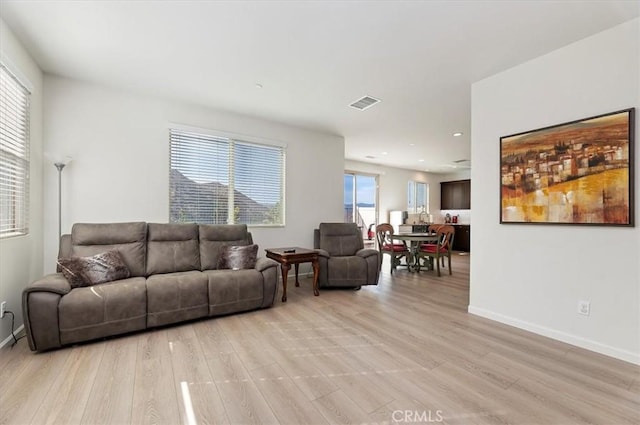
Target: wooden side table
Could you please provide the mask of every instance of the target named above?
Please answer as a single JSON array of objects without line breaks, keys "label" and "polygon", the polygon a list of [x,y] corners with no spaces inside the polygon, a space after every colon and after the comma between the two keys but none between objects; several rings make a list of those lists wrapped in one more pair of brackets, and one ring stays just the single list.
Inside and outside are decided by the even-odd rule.
[{"label": "wooden side table", "polygon": [[313,291],[315,296],[319,296],[318,283],[319,266],[318,259],[318,252],[315,250],[297,247],[291,247],[287,248],[273,248],[265,249],[267,258],[270,258],[278,262],[281,266],[283,289],[282,303],[287,301],[287,283],[288,273],[292,264],[295,265],[295,286],[299,287],[298,272],[300,263],[311,262],[314,271],[313,284]]}]

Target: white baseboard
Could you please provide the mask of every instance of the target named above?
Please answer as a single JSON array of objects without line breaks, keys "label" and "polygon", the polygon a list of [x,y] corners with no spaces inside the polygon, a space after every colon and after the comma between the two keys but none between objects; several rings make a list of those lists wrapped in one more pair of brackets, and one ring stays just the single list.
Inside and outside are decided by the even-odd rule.
[{"label": "white baseboard", "polygon": [[[0,349],[4,347],[8,343],[13,341],[13,336],[9,335],[7,338],[0,343]],[[24,329],[24,325],[20,325],[14,332],[14,335],[19,336],[20,332],[22,332]]]},{"label": "white baseboard", "polygon": [[535,333],[547,337],[608,356],[638,365],[640,365],[640,353],[636,353],[609,346],[595,341],[542,326],[515,318],[497,313],[487,310],[469,305],[468,310],[469,313]]}]

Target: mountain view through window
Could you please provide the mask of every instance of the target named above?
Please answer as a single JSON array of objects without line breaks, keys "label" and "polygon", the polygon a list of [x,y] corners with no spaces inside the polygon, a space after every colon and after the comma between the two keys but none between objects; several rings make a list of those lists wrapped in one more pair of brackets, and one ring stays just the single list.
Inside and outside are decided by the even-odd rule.
[{"label": "mountain view through window", "polygon": [[284,225],[284,183],[285,151],[283,147],[246,142],[229,138],[172,129],[170,133],[170,222],[193,222],[203,224],[245,224],[254,226],[267,225]]}]

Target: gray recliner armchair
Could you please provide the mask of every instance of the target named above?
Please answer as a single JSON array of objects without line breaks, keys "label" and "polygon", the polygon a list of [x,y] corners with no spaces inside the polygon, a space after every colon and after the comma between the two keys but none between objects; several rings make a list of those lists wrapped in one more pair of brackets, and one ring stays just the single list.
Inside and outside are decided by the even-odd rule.
[{"label": "gray recliner armchair", "polygon": [[314,248],[319,250],[319,274],[318,283],[320,287],[347,287],[358,288],[363,285],[377,285],[381,263],[381,255],[376,249],[365,249],[362,234],[355,223],[321,223],[318,229],[314,229]]}]

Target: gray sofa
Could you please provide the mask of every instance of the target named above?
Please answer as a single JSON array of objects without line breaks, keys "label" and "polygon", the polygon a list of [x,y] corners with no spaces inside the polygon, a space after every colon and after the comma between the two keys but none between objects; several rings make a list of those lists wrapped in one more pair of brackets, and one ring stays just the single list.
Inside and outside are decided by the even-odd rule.
[{"label": "gray sofa", "polygon": [[226,245],[252,245],[252,237],[245,225],[158,224],[137,223],[75,224],[70,235],[64,235],[61,240],[59,258],[74,257],[86,257],[116,249],[131,273],[129,278],[90,286],[73,288],[61,273],[50,274],[30,284],[23,292],[23,318],[30,348],[35,351],[51,349],[66,345],[170,324],[203,317],[227,314],[268,307],[273,304],[277,290],[277,262],[266,258],[258,258],[254,269],[241,270],[217,269],[221,248]]},{"label": "gray sofa", "polygon": [[364,248],[362,233],[355,223],[320,223],[319,228],[314,230],[314,248],[318,250],[319,256],[319,269],[318,286],[323,287],[346,287],[359,288],[364,285],[377,285],[382,261],[380,251]]}]

